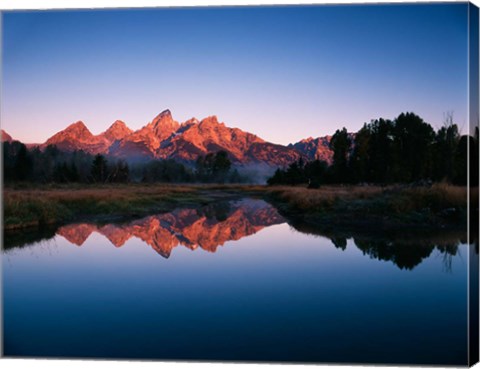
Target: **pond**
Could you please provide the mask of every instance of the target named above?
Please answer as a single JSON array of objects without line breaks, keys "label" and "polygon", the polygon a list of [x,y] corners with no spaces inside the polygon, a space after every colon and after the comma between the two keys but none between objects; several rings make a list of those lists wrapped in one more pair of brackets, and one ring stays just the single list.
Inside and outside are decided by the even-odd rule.
[{"label": "pond", "polygon": [[50,233],[24,237],[6,234],[3,261],[4,356],[52,357],[307,362],[467,365],[467,289],[468,257],[472,247],[462,241],[463,235],[451,234],[425,239],[404,237],[388,238],[379,231],[377,235],[339,235],[290,225],[273,206],[262,200],[246,199],[190,209],[181,209],[128,222],[107,224],[80,223],[63,226]]}]

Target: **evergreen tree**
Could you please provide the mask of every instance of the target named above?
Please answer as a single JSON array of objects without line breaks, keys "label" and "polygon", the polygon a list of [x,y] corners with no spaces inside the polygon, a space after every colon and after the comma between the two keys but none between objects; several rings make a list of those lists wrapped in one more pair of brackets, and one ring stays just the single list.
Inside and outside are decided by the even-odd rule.
[{"label": "evergreen tree", "polygon": [[413,182],[422,179],[427,179],[431,178],[432,169],[432,161],[431,148],[434,141],[435,135],[433,128],[420,117],[412,113],[402,113],[396,118],[393,131],[394,141],[394,166],[395,180],[401,182]]},{"label": "evergreen tree", "polygon": [[308,188],[319,188],[321,184],[326,183],[327,181],[328,164],[326,162],[318,160],[314,160],[314,161],[307,163],[304,168],[304,174],[307,180]]},{"label": "evergreen tree", "polygon": [[455,176],[455,153],[460,137],[457,125],[450,122],[444,125],[441,129],[439,129],[435,136],[435,141],[432,148],[433,156],[433,171],[432,175],[433,179],[438,181],[446,179],[451,182]]},{"label": "evergreen tree", "polygon": [[227,176],[230,170],[231,166],[231,162],[228,157],[227,151],[220,151],[215,154],[213,162],[213,166],[212,170],[214,179],[218,182],[223,183],[227,181]]},{"label": "evergreen tree", "polygon": [[392,121],[381,118],[373,121],[367,126],[370,132],[370,136],[368,154],[367,176],[364,180],[371,182],[384,184],[392,181],[394,169],[393,140],[393,131],[394,125]]},{"label": "evergreen tree", "polygon": [[354,148],[351,156],[349,160],[349,165],[351,172],[352,181],[356,183],[365,181],[369,181],[371,177],[370,170],[370,142],[372,134],[368,126],[364,124],[363,128],[355,135]]},{"label": "evergreen tree", "polygon": [[[479,143],[479,126],[475,127],[473,139],[471,141],[472,143],[470,147],[471,150],[470,155],[470,186],[478,187],[479,183],[479,172],[480,166],[479,159],[479,152],[480,148]],[[478,218],[478,212],[477,215]]]},{"label": "evergreen tree", "polygon": [[15,179],[21,181],[25,181],[31,179],[32,162],[27,149],[24,144],[20,144],[20,146],[16,158],[14,167]]},{"label": "evergreen tree", "polygon": [[333,162],[331,168],[332,178],[334,182],[339,183],[344,183],[350,180],[348,163],[352,142],[345,127],[341,130],[337,130],[331,139],[330,143],[330,147],[333,152]]},{"label": "evergreen tree", "polygon": [[198,156],[196,163],[196,176],[198,181],[203,182],[216,182],[223,183],[228,181],[229,176],[229,172],[231,168],[231,162],[226,151],[219,151],[216,153],[209,153],[203,157],[204,156]]},{"label": "evergreen tree", "polygon": [[113,166],[110,170],[109,179],[112,182],[125,183],[129,181],[129,168],[128,164],[124,161],[122,160],[118,160]]},{"label": "evergreen tree", "polygon": [[97,154],[94,158],[92,163],[90,176],[91,174],[91,180],[96,183],[105,183],[108,177],[108,174],[107,161],[103,155]]},{"label": "evergreen tree", "polygon": [[273,176],[268,178],[267,180],[267,184],[270,185],[276,185],[285,184],[286,182],[284,176],[285,172],[282,169],[278,168],[277,168]]}]

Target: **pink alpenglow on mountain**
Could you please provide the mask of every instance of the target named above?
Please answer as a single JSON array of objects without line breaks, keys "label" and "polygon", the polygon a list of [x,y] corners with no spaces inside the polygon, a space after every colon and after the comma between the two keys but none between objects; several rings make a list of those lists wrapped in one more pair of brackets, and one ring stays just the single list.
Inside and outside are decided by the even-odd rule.
[{"label": "pink alpenglow on mountain", "polygon": [[[102,154],[129,160],[142,159],[174,159],[182,161],[194,161],[200,156],[221,150],[226,151],[234,164],[265,164],[272,167],[277,166],[285,166],[302,158],[306,160],[322,160],[328,163],[332,162],[333,153],[329,146],[331,136],[327,136],[315,138],[310,137],[293,144],[286,146],[268,142],[252,133],[229,127],[215,116],[210,116],[200,120],[193,118],[181,123],[173,119],[171,112],[168,108],[155,117],[150,123],[135,131],[131,130],[123,121],[117,119],[106,131],[94,136],[81,120],[70,125],[50,138],[39,147],[44,148],[48,145],[56,145],[60,150],[67,151],[82,150],[92,154]],[[11,137],[2,130],[2,141],[10,141]]]},{"label": "pink alpenglow on mountain", "polygon": [[260,163],[272,166],[285,166],[305,155],[292,148],[267,142],[254,134],[226,126],[223,122],[219,122],[216,116],[207,117],[200,121],[193,118],[181,124],[174,120],[170,110],[165,110],[157,116],[148,124],[138,130],[134,131],[127,127],[124,122],[117,120],[109,129],[98,135],[93,135],[81,121],[72,124],[47,140],[41,147],[45,148],[49,144],[55,145],[61,150],[67,151],[82,150],[92,154],[105,154],[124,159],[171,159],[186,161],[194,161],[201,155],[222,150],[226,151],[234,164],[255,164]]},{"label": "pink alpenglow on mountain", "polygon": [[204,155],[210,152],[215,152],[221,150],[226,151],[233,162],[245,164],[252,163],[259,163],[263,162],[272,165],[286,165],[291,162],[296,160],[301,157],[297,152],[284,146],[271,144],[267,142],[255,135],[241,130],[237,128],[229,128],[223,123],[218,122],[217,116],[212,116],[204,119],[198,123],[192,123],[182,126],[183,130],[177,134],[172,135],[169,139],[162,143],[161,149],[157,153],[158,157],[167,158],[174,158],[186,160],[193,160],[200,155]]},{"label": "pink alpenglow on mountain", "polygon": [[119,157],[128,158],[140,158],[144,157],[149,158],[160,158],[157,154],[162,142],[172,135],[180,128],[180,124],[172,119],[171,112],[167,109],[154,118],[150,123],[138,130],[124,137],[109,148],[109,154]]},{"label": "pink alpenglow on mountain", "polygon": [[1,142],[9,142],[13,141],[13,138],[6,132],[2,129],[1,132]]},{"label": "pink alpenglow on mountain", "polygon": [[302,140],[296,143],[287,146],[296,150],[304,155],[310,160],[319,160],[324,161],[331,164],[333,157],[333,152],[330,148],[329,144],[332,136],[326,136],[322,137],[314,138],[310,137]]},{"label": "pink alpenglow on mountain", "polygon": [[120,120],[116,120],[107,130],[100,135],[107,139],[108,141],[113,143],[114,142],[122,139],[134,132],[129,128],[128,128],[124,122]]},{"label": "pink alpenglow on mountain", "polygon": [[60,150],[67,151],[82,150],[92,154],[98,154],[96,153],[106,154],[113,143],[123,138],[127,135],[131,134],[132,130],[127,127],[124,122],[117,120],[104,132],[98,135],[93,135],[81,120],[70,125],[65,129],[57,133],[40,146],[43,148],[49,145],[56,145]]}]

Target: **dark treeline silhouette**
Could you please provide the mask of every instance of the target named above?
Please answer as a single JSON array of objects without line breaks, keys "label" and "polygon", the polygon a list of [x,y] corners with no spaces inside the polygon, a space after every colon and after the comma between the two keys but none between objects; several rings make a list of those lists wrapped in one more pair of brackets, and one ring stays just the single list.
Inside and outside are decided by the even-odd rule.
[{"label": "dark treeline silhouette", "polygon": [[3,177],[5,183],[27,182],[43,184],[54,183],[120,183],[135,182],[196,183],[238,183],[246,181],[232,166],[226,152],[222,151],[199,157],[195,165],[189,166],[171,159],[165,160],[152,160],[141,163],[129,164],[124,160],[107,157],[99,154],[93,155],[80,150],[72,152],[63,152],[53,145],[47,146],[43,151],[38,148],[28,149],[24,144],[17,141],[3,143]]},{"label": "dark treeline silhouette", "polygon": [[471,185],[478,186],[478,154],[479,146],[478,127],[473,137],[468,135],[460,136],[458,128],[451,115],[447,115],[444,124],[437,132],[420,117],[412,113],[402,113],[394,120],[378,119],[366,124],[352,137],[345,128],[336,131],[330,142],[330,147],[333,152],[333,159],[331,165],[317,160],[310,162],[300,160],[283,169],[279,168],[267,182],[269,185],[284,184],[289,185],[308,184],[311,189],[325,183],[372,183],[376,184],[428,182],[444,181],[458,185],[467,185],[467,157],[470,155]]},{"label": "dark treeline silhouette", "polygon": [[209,153],[204,156],[199,156],[194,166],[188,166],[172,159],[162,160],[154,160],[144,164],[137,164],[132,167],[132,177],[135,181],[139,179],[143,182],[154,183],[152,182],[183,183],[238,183],[245,182],[247,179],[240,176],[237,170],[232,168],[232,164],[225,151],[219,151],[215,153]]},{"label": "dark treeline silhouette", "polygon": [[43,151],[36,147],[30,150],[23,144],[17,141],[3,143],[4,177],[5,183],[20,182],[47,183],[102,183],[125,182],[129,181],[129,168],[127,163],[122,160],[117,160],[110,162],[102,155],[92,155],[80,150],[72,152],[64,152],[59,150],[56,146],[52,145],[47,146]]}]

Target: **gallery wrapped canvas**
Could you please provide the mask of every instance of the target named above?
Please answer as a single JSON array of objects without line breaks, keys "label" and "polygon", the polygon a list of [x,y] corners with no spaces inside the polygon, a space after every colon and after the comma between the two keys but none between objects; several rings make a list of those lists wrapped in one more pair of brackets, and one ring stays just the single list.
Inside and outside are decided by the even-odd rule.
[{"label": "gallery wrapped canvas", "polygon": [[469,2],[443,3],[175,7],[73,10],[6,10],[1,12],[2,56],[1,100],[2,188],[2,355],[7,358],[56,358],[387,365],[472,366],[479,358],[479,199],[479,9]]}]

